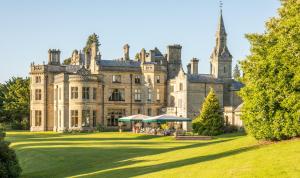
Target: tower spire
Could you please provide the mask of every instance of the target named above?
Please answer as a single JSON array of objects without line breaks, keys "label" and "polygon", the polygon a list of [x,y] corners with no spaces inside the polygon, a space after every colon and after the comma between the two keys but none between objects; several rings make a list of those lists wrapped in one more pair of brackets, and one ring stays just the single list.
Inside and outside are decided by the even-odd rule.
[{"label": "tower spire", "polygon": [[229,51],[227,47],[227,34],[225,28],[222,11],[223,7],[223,3],[224,2],[220,1],[220,13],[218,25],[216,33],[216,45],[211,56],[211,73],[214,77],[219,78],[231,78],[231,66],[232,56]]}]

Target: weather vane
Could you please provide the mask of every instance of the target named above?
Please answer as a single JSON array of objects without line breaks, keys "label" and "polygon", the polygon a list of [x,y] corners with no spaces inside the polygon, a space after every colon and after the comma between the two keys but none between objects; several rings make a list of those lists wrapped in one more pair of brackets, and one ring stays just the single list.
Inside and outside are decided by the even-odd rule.
[{"label": "weather vane", "polygon": [[223,1],[221,0],[219,1],[220,5],[220,9],[222,12],[223,5]]}]

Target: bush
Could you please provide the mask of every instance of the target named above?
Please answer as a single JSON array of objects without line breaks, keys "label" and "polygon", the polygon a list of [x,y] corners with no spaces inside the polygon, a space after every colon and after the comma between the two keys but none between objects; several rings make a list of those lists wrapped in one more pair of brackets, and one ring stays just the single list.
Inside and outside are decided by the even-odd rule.
[{"label": "bush", "polygon": [[237,126],[231,125],[227,125],[223,127],[223,132],[226,133],[233,133],[238,131],[239,130]]},{"label": "bush", "polygon": [[20,176],[21,172],[21,167],[20,167],[15,153],[9,146],[10,143],[4,140],[5,135],[4,132],[0,131],[0,177],[3,178],[16,178]]},{"label": "bush", "polygon": [[99,132],[103,132],[105,129],[101,124],[97,123],[96,128],[97,131]]}]

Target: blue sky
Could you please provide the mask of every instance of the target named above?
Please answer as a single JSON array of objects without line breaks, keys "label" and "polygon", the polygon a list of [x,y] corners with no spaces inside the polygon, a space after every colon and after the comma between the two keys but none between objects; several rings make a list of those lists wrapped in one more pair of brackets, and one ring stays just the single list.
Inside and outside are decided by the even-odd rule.
[{"label": "blue sky", "polygon": [[[182,57],[184,67],[192,57],[200,58],[199,73],[209,73],[209,58],[215,43],[215,35],[219,14],[219,0],[213,0],[105,0],[45,0],[41,1],[35,0],[0,0],[0,75],[0,82],[6,81],[13,76],[28,76],[30,62],[41,63],[47,60],[47,52],[49,48],[59,48],[62,52],[62,59],[69,57],[74,49],[81,49],[84,45],[89,34],[96,32],[100,37],[102,59],[114,59],[122,56],[122,46],[129,42],[131,59],[142,48],[148,50],[157,47],[164,53],[167,45],[176,43],[183,45]],[[264,32],[265,21],[276,15],[277,9],[280,5],[279,0],[224,0],[223,14],[228,37],[228,46],[234,58],[234,64],[249,54],[249,44],[243,36],[247,33],[260,33]]]}]

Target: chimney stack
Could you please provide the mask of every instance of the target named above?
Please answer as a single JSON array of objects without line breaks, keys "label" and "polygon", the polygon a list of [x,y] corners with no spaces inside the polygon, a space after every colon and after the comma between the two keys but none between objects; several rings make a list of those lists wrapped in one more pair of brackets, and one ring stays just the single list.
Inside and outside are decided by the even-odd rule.
[{"label": "chimney stack", "polygon": [[197,58],[193,58],[190,63],[191,65],[191,74],[196,75],[198,75],[198,66],[199,60]]},{"label": "chimney stack", "polygon": [[191,64],[190,62],[187,66],[187,73],[190,74],[191,74]]},{"label": "chimney stack", "polygon": [[58,49],[49,49],[48,52],[48,64],[55,65],[60,65],[60,55],[61,51]]},{"label": "chimney stack", "polygon": [[129,60],[130,59],[129,56],[129,50],[130,46],[127,44],[126,43],[123,47],[124,52],[124,56],[123,59],[125,60]]}]

